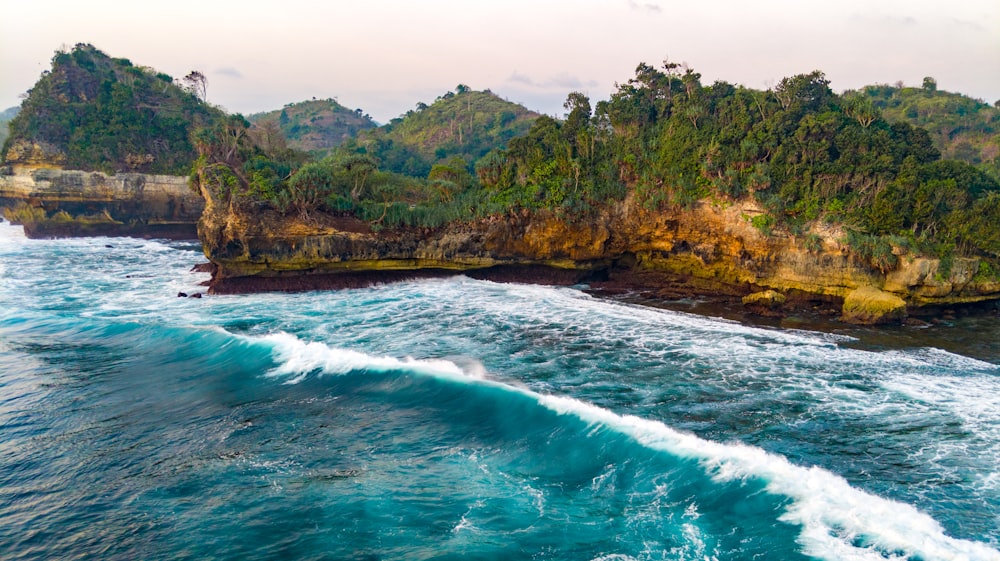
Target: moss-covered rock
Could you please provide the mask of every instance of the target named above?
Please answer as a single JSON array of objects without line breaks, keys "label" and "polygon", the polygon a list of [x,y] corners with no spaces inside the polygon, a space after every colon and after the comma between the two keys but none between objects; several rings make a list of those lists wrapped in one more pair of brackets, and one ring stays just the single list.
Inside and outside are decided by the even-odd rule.
[{"label": "moss-covered rock", "polygon": [[907,313],[906,302],[897,295],[883,291],[872,286],[863,286],[849,293],[845,299],[842,310],[842,319],[847,322],[864,325],[875,325],[902,322],[906,317]]},{"label": "moss-covered rock", "polygon": [[786,302],[786,297],[782,294],[774,290],[765,290],[767,291],[756,292],[748,295],[742,298],[742,303],[746,306],[752,308],[763,307],[761,308],[774,309],[779,307]]}]

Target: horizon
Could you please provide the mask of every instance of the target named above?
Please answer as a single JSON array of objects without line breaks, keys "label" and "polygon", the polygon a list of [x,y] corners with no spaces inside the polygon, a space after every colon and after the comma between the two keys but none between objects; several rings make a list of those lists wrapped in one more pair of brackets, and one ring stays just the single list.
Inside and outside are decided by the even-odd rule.
[{"label": "horizon", "polygon": [[485,90],[537,112],[561,118],[566,95],[577,90],[596,100],[606,99],[644,62],[660,68],[664,59],[690,65],[707,85],[717,80],[756,89],[770,89],[783,78],[820,70],[837,93],[880,83],[920,87],[924,77],[934,77],[940,90],[959,93],[991,105],[1000,98],[1000,2],[965,0],[949,3],[850,0],[827,6],[805,6],[781,0],[768,0],[749,7],[733,0],[716,0],[697,6],[631,0],[529,3],[524,1],[468,5],[452,0],[436,0],[419,5],[393,0],[362,6],[337,2],[316,6],[301,0],[284,1],[281,9],[262,1],[243,3],[238,10],[180,0],[169,7],[121,5],[105,0],[83,6],[63,0],[42,0],[12,5],[0,25],[0,109],[21,105],[20,95],[32,88],[58,50],[86,42],[107,53],[179,78],[196,69],[208,77],[208,101],[232,113],[251,114],[275,110],[302,101],[332,99],[351,109],[360,109],[382,125],[462,84],[479,91]]}]

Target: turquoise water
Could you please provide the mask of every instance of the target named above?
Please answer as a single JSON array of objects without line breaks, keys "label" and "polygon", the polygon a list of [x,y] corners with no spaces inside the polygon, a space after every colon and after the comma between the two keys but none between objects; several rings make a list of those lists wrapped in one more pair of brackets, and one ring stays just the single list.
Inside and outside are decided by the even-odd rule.
[{"label": "turquoise water", "polygon": [[[25,240],[19,228],[0,223],[0,559],[457,559],[676,560],[825,559],[1000,560],[1000,357],[981,344],[975,358],[929,345],[872,346],[844,334],[748,326],[725,320],[598,299],[573,289],[498,284],[459,277],[323,293],[177,298],[177,292],[199,292],[206,275],[188,271],[201,257],[197,245],[127,239]],[[925,331],[929,336],[996,340],[1000,321],[976,318]]]}]

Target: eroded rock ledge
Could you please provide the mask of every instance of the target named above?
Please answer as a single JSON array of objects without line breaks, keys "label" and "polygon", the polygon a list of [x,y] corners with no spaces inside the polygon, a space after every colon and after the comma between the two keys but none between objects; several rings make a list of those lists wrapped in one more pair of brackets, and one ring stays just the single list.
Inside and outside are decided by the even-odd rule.
[{"label": "eroded rock ledge", "polygon": [[4,214],[13,221],[24,225],[26,236],[41,238],[87,236],[128,236],[154,238],[193,239],[197,237],[196,225],[205,205],[200,195],[190,189],[186,177],[132,173],[121,173],[111,176],[102,173],[68,170],[38,166],[13,166],[0,169],[0,206],[9,210]]},{"label": "eroded rock ledge", "polygon": [[[750,221],[760,210],[749,203],[721,204],[704,201],[685,211],[653,213],[628,199],[587,217],[566,218],[542,211],[448,225],[442,228],[373,231],[367,224],[350,217],[311,216],[291,218],[267,211],[249,214],[209,203],[198,229],[207,256],[218,267],[212,281],[213,293],[271,290],[305,290],[353,286],[418,277],[462,273],[481,278],[562,284],[587,281],[599,286],[627,287],[642,290],[661,290],[740,297],[769,289],[793,302],[816,301],[839,304],[862,288],[845,320],[867,323],[899,321],[910,310],[928,306],[964,304],[1000,298],[1000,282],[978,278],[979,260],[955,258],[946,272],[938,260],[902,255],[896,269],[883,273],[855,260],[842,242],[844,232],[819,224],[801,237],[776,234],[765,236]],[[884,299],[860,297],[876,290],[904,302],[903,310],[884,306]],[[770,311],[788,304],[769,293],[766,305],[758,298],[747,301]],[[806,250],[804,235],[811,235],[811,250]]]}]

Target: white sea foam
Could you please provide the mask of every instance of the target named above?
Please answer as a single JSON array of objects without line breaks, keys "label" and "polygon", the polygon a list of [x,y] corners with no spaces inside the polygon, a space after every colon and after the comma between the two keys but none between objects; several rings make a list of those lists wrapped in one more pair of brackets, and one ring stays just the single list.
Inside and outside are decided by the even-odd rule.
[{"label": "white sea foam", "polygon": [[[621,431],[646,446],[680,456],[698,460],[713,477],[722,482],[759,477],[766,481],[769,492],[794,499],[781,519],[803,526],[799,539],[806,554],[830,560],[867,560],[884,559],[900,552],[927,560],[1000,560],[1000,553],[984,544],[950,538],[935,520],[911,506],[871,495],[851,487],[845,480],[823,469],[796,466],[784,459],[757,448],[738,444],[721,444],[676,431],[659,422],[618,414],[571,398],[552,396],[538,396],[540,403],[561,414],[568,414]],[[857,540],[867,545],[862,548],[854,545]]]},{"label": "white sea foam", "polygon": [[403,370],[456,382],[487,385],[526,395],[558,414],[575,416],[586,422],[626,434],[644,446],[677,456],[697,460],[714,479],[724,482],[758,478],[766,483],[768,492],[793,499],[781,519],[802,527],[798,540],[807,555],[830,560],[883,560],[901,553],[926,560],[1000,561],[1000,553],[983,543],[956,539],[946,535],[937,521],[910,505],[878,497],[853,488],[843,478],[817,467],[808,468],[794,465],[785,459],[751,446],[712,442],[671,428],[660,422],[617,413],[568,397],[539,394],[533,391],[469,376],[451,361],[402,359],[372,356],[364,353],[334,348],[318,342],[304,342],[292,335],[280,333],[264,338],[273,345],[276,358],[281,362],[271,375],[292,377],[288,382],[297,382],[314,373],[340,374],[355,371],[381,372]]},{"label": "white sea foam", "polygon": [[306,342],[292,335],[280,332],[265,336],[264,340],[273,346],[276,359],[281,363],[268,374],[272,376],[294,376],[285,383],[299,383],[312,373],[331,374],[345,374],[357,371],[379,372],[406,371],[438,377],[456,379],[473,378],[452,361],[433,359],[420,360],[411,358],[377,357],[351,350],[334,348],[319,342]]}]

